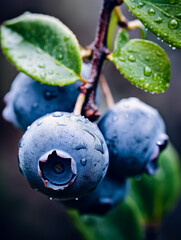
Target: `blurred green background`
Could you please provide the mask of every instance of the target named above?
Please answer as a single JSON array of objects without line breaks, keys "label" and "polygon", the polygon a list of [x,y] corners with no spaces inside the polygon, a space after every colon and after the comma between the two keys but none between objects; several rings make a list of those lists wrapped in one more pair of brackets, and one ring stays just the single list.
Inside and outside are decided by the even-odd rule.
[{"label": "blurred green background", "polygon": [[[18,170],[17,157],[18,143],[22,133],[6,122],[0,116],[0,217],[1,221],[0,228],[0,238],[4,240],[15,239],[23,240],[34,239],[59,239],[63,240],[74,239],[81,239],[74,229],[71,225],[69,219],[67,218],[65,209],[55,201],[49,201],[47,197],[33,191]],[[171,61],[172,72],[170,88],[164,93],[156,95],[149,94],[133,86],[126,80],[120,74],[110,62],[105,64],[104,71],[113,94],[116,101],[126,97],[134,96],[157,108],[166,122],[167,132],[171,141],[181,155],[181,148],[180,144],[181,140],[181,108],[180,104],[181,98],[181,93],[180,65],[181,55],[180,50],[173,50],[166,44],[158,40],[152,33],[148,32],[148,39],[155,41],[163,47],[167,53]],[[65,24],[76,34],[80,44],[84,46],[89,44],[93,41],[102,1],[98,0],[54,0],[50,1],[46,0],[0,0],[0,23],[6,20],[17,16],[26,11],[47,14],[57,17]],[[166,240],[168,239],[181,240],[181,201],[173,211],[164,219],[161,232],[160,239]],[[9,89],[12,82],[17,73],[16,69],[10,64],[0,52],[0,111],[4,108],[3,97]],[[134,18],[123,6],[123,11],[130,20]],[[138,36],[138,31],[132,31],[131,37]],[[102,103],[102,112],[106,106]]]}]

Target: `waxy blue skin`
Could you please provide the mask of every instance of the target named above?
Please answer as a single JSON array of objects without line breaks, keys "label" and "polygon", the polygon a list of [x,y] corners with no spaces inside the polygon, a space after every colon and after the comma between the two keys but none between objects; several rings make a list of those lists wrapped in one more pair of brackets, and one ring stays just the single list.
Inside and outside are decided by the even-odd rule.
[{"label": "waxy blue skin", "polygon": [[109,166],[110,172],[119,178],[120,176],[123,177],[135,176],[147,172],[145,173],[153,174],[157,167],[157,162],[156,160],[162,147],[166,145],[166,142],[168,138],[165,132],[165,125],[160,115],[157,110],[150,106],[142,102],[136,98],[128,98],[120,101],[107,111],[98,124],[99,128],[103,134],[107,144],[109,150],[110,160]]},{"label": "waxy blue skin", "polygon": [[[81,84],[81,81],[76,81],[75,83],[63,87],[47,85],[34,80],[23,73],[19,73],[13,82],[10,91],[6,94],[5,98],[6,106],[3,111],[3,116],[5,120],[14,124],[18,129],[26,130],[29,125],[34,121],[45,114],[57,111],[72,112],[74,108],[79,92],[78,88]],[[81,74],[83,78],[88,79],[90,72],[90,65],[83,63],[82,68]]]},{"label": "waxy blue skin", "polygon": [[[107,146],[101,133],[97,126],[93,123],[81,116],[76,116],[70,113],[54,112],[36,120],[28,129],[23,136],[20,142],[20,146],[18,156],[20,169],[23,175],[26,177],[32,188],[37,190],[53,198],[61,199],[61,200],[78,198],[94,190],[104,177],[107,171],[109,159]],[[47,165],[43,164],[48,161],[45,156],[47,152],[50,157],[50,153],[57,152],[57,154],[62,151],[69,156],[63,161],[74,162],[73,166],[75,175],[73,182],[67,180],[67,176],[65,176],[66,180],[65,179],[66,184],[57,185],[53,183],[59,181],[52,170],[53,168],[48,169],[51,164]],[[51,175],[47,187],[45,182],[46,178],[42,175]],[[42,163],[49,172],[48,174],[40,170]],[[60,178],[64,175],[59,174]]]},{"label": "waxy blue skin", "polygon": [[71,200],[67,201],[62,201],[62,203],[66,206],[70,208],[76,209],[82,214],[89,214],[104,215],[107,213],[121,202],[122,202],[126,195],[127,195],[128,189],[128,180],[124,179],[122,179],[118,181],[109,176],[106,175],[106,176],[103,180],[94,191],[78,199]]}]

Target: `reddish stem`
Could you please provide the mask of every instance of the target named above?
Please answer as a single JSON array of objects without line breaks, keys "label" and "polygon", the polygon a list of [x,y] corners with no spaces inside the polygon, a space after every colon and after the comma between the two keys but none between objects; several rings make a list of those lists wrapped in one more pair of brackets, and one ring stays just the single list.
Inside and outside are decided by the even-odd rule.
[{"label": "reddish stem", "polygon": [[108,49],[107,48],[107,34],[110,18],[111,13],[115,6],[121,5],[123,2],[123,0],[103,0],[103,5],[100,17],[99,25],[97,31],[96,35],[95,40],[92,45],[92,62],[91,60],[92,67],[90,76],[88,81],[80,87],[80,92],[86,95],[84,105],[82,110],[82,114],[86,117],[93,121],[97,120],[100,115],[98,108],[95,102],[95,98],[97,86],[99,78],[106,55],[110,53]]}]

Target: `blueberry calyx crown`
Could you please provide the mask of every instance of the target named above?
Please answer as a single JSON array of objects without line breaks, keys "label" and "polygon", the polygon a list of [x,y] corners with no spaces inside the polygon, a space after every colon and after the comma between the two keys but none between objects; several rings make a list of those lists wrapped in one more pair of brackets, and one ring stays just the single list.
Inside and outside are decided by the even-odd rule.
[{"label": "blueberry calyx crown", "polygon": [[63,151],[59,150],[51,150],[40,157],[38,164],[38,173],[41,178],[43,182],[45,187],[48,188],[55,190],[55,191],[59,190],[63,190],[68,187],[73,183],[75,179],[77,174],[77,170],[75,160],[67,153]]}]

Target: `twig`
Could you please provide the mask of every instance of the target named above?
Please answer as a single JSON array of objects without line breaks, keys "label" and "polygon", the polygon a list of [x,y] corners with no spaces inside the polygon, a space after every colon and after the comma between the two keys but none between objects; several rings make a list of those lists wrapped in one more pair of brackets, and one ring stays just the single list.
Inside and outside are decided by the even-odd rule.
[{"label": "twig", "polygon": [[102,74],[100,76],[100,80],[99,80],[102,91],[105,98],[107,107],[110,108],[114,105],[114,100],[111,92],[106,80],[105,76]]},{"label": "twig", "polygon": [[[82,111],[83,115],[93,121],[97,120],[97,119],[100,115],[98,108],[95,102],[95,98],[97,86],[99,78],[106,55],[110,53],[107,48],[107,34],[110,18],[111,13],[115,7],[122,4],[124,0],[103,0],[103,5],[100,17],[99,25],[97,31],[96,35],[95,40],[92,45],[92,58],[91,63],[92,67],[90,76],[86,84],[83,84],[80,88],[80,92],[86,96],[85,99],[84,105]],[[77,102],[76,105],[78,104]]]},{"label": "twig", "polygon": [[85,98],[85,94],[81,93],[80,93],[78,97],[74,108],[74,112],[72,112],[76,115],[81,115],[82,106],[83,106]]}]

